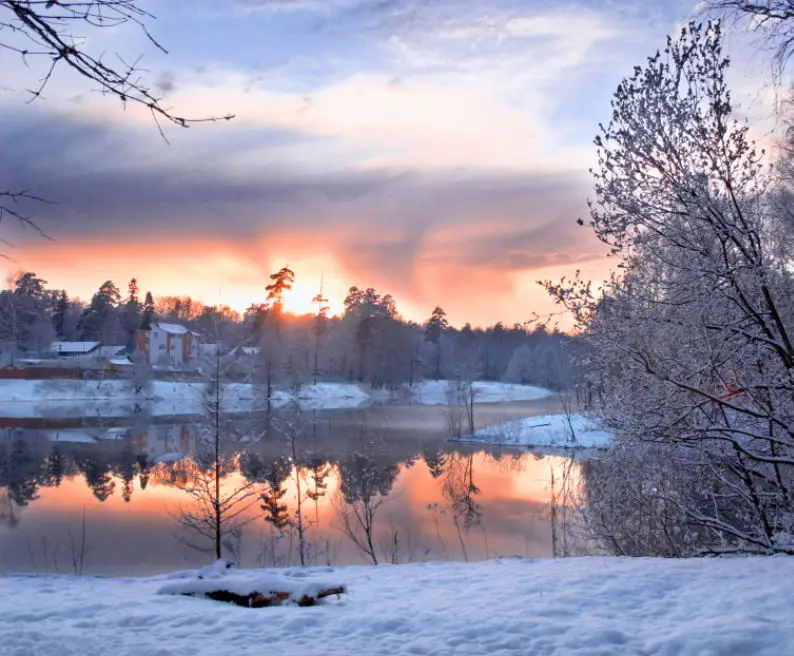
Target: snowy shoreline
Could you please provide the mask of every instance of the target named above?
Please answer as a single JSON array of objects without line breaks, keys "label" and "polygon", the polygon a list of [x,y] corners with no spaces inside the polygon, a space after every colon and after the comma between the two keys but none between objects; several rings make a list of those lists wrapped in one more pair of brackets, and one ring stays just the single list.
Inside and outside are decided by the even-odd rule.
[{"label": "snowy shoreline", "polygon": [[176,575],[134,579],[15,576],[0,579],[0,624],[4,653],[26,655],[98,654],[175,656],[179,654],[260,654],[265,643],[269,652],[287,655],[318,654],[466,655],[495,654],[691,654],[776,656],[794,652],[794,632],[790,627],[790,610],[794,604],[794,556],[711,559],[575,558],[552,560],[501,559],[475,563],[434,562],[398,565],[242,571],[235,575],[254,578],[273,573],[305,586],[330,577],[346,584],[348,594],[329,598],[315,608],[289,606],[249,609],[206,599],[156,594]]},{"label": "snowy shoreline", "polygon": [[[204,392],[206,383],[154,381],[137,394],[134,383],[128,380],[81,381],[77,380],[0,380],[0,417],[34,417],[44,414],[56,415],[60,412],[78,412],[89,404],[98,405],[102,415],[117,413],[121,415],[133,414],[136,406],[146,406],[147,413],[153,415],[183,415],[200,414],[205,408]],[[374,402],[402,402],[426,405],[441,405],[447,403],[448,381],[424,381],[412,387],[406,385],[393,392],[372,389],[355,383],[320,383],[293,388],[277,387],[269,400],[270,408],[283,407],[294,401],[307,410],[355,408]],[[475,382],[474,386],[476,403],[495,403],[536,400],[552,395],[550,391],[538,387],[496,382]],[[245,383],[228,383],[222,388],[221,405],[225,412],[239,412],[254,411],[267,405],[265,386]]]},{"label": "snowy shoreline", "polygon": [[580,414],[550,414],[519,419],[492,425],[477,431],[471,435],[458,437],[453,441],[486,444],[497,446],[524,447],[528,448],[541,447],[560,449],[601,449],[609,445],[613,438],[612,434],[599,428],[590,420]]}]

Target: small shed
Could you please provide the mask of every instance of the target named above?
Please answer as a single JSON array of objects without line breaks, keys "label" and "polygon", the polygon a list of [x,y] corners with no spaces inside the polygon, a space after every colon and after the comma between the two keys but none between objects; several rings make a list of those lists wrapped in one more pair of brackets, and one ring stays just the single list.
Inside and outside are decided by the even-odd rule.
[{"label": "small shed", "polygon": [[101,353],[101,342],[97,341],[74,342],[68,341],[56,341],[51,344],[50,348],[50,352],[54,355],[60,358],[99,357]]}]

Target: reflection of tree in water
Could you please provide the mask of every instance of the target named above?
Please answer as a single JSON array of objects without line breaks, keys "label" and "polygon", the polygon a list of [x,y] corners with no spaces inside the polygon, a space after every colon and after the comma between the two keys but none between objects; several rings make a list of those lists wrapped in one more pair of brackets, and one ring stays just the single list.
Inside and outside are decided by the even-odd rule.
[{"label": "reflection of tree in water", "polygon": [[444,474],[447,461],[447,455],[442,451],[435,449],[425,448],[422,453],[422,457],[431,475],[434,479],[438,479]]},{"label": "reflection of tree in water", "polygon": [[11,445],[5,444],[0,451],[0,486],[4,487],[9,500],[17,506],[21,508],[37,498],[39,486],[43,481],[43,464],[41,458],[35,454],[26,440],[20,436],[12,440]]},{"label": "reflection of tree in water", "polygon": [[136,456],[139,474],[139,486],[142,491],[146,489],[149,481],[150,470],[147,456],[140,454]]},{"label": "reflection of tree in water", "polygon": [[19,523],[21,509],[38,498],[39,487],[59,486],[64,477],[75,473],[75,466],[57,448],[53,450],[49,441],[43,441],[23,431],[9,430],[0,435],[0,520],[13,528]]},{"label": "reflection of tree in water", "polygon": [[245,515],[255,501],[253,484],[245,479],[239,484],[229,485],[230,481],[223,481],[239,470],[239,456],[220,454],[217,443],[189,458],[183,458],[169,465],[171,485],[186,492],[191,501],[172,515],[182,530],[180,538],[184,544],[199,551],[214,552],[216,558],[221,558],[224,547],[233,553],[238,547],[228,541],[239,538],[242,528],[252,520]]},{"label": "reflection of tree in water", "polygon": [[326,495],[328,486],[327,479],[330,475],[332,471],[332,465],[323,459],[314,457],[309,462],[306,471],[313,487],[307,491],[307,497],[313,501],[315,505],[315,521],[319,523],[319,499]]},{"label": "reflection of tree in water", "polygon": [[130,503],[133,491],[133,486],[135,478],[138,473],[138,466],[137,457],[133,446],[131,440],[124,440],[123,448],[118,457],[118,461],[113,465],[114,472],[118,475],[122,482],[122,490],[121,495],[123,500],[127,503]]},{"label": "reflection of tree in water", "polygon": [[358,452],[340,461],[339,465],[341,480],[341,490],[347,503],[352,503],[356,501],[371,499],[377,496],[387,497],[390,492],[397,477],[399,471],[397,462],[384,462],[370,452]]},{"label": "reflection of tree in water", "polygon": [[475,496],[481,493],[474,481],[474,453],[465,454],[457,452],[453,452],[447,455],[446,470],[442,485],[442,493],[448,501],[456,517],[462,517],[462,525],[467,532],[474,525],[478,525],[482,518],[482,506],[476,502]]},{"label": "reflection of tree in water", "polygon": [[374,564],[378,564],[378,557],[374,542],[375,519],[377,511],[390,493],[399,471],[397,462],[385,462],[376,455],[377,446],[374,441],[368,440],[363,450],[343,459],[339,462],[342,502],[337,504],[337,511],[344,533],[353,543],[362,556],[368,559]]},{"label": "reflection of tree in water", "polygon": [[46,457],[45,464],[45,485],[59,488],[64,478],[65,466],[65,460],[64,456],[59,448],[55,447],[51,453]]},{"label": "reflection of tree in water", "polygon": [[279,457],[265,464],[262,478],[267,484],[267,489],[261,493],[260,497],[262,502],[261,508],[264,513],[264,519],[279,531],[283,531],[291,524],[287,504],[281,502],[287,491],[283,486],[289,477],[292,469],[289,459],[285,457]]},{"label": "reflection of tree in water", "polygon": [[92,491],[94,495],[100,502],[104,502],[112,495],[116,485],[111,473],[109,464],[102,462],[101,454],[90,454],[83,457],[78,463],[78,467],[83,474],[86,483]]}]

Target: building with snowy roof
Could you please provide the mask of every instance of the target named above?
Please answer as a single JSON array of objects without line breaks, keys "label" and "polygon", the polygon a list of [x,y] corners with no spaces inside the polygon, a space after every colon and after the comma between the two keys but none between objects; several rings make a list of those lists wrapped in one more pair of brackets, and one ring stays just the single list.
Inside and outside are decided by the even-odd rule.
[{"label": "building with snowy roof", "polygon": [[183,325],[164,322],[153,322],[148,330],[139,330],[137,334],[137,350],[144,354],[148,364],[159,365],[184,366],[196,360],[198,356],[198,349],[199,345],[198,334]]},{"label": "building with snowy roof", "polygon": [[99,358],[101,351],[101,342],[97,341],[54,341],[50,346],[50,352],[57,357],[62,358]]}]

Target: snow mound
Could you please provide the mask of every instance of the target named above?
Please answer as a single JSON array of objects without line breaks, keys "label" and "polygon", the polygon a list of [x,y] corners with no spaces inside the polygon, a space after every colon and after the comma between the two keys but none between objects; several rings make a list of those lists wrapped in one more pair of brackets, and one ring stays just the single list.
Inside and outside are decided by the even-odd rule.
[{"label": "snow mound", "polygon": [[342,594],[346,592],[345,586],[335,582],[316,580],[296,580],[283,576],[274,574],[265,576],[229,576],[204,579],[184,580],[167,584],[158,590],[159,595],[178,595],[207,597],[222,601],[231,601],[239,605],[264,606],[279,603],[296,603],[300,605],[313,605],[318,599],[335,594]]},{"label": "snow mound", "polygon": [[226,558],[220,558],[210,565],[202,568],[198,570],[197,575],[199,579],[216,579],[226,575],[228,569],[233,566],[233,561]]},{"label": "snow mound", "polygon": [[170,580],[177,578],[182,580],[166,584],[158,590],[158,594],[207,597],[219,601],[231,602],[241,606],[260,607],[283,603],[296,603],[302,606],[314,605],[318,600],[328,596],[346,593],[346,586],[337,582],[330,582],[308,577],[302,572],[292,576],[270,573],[266,575],[246,573],[228,576],[228,569],[234,564],[230,559],[222,558],[210,565],[202,568],[193,574],[181,572],[177,576],[169,575]]},{"label": "snow mound", "polygon": [[[510,383],[487,381],[477,381],[473,383],[475,403],[496,403],[518,401],[531,401],[545,398],[553,394],[550,390],[533,386]],[[454,388],[456,384],[454,381],[438,380],[440,381],[423,381],[408,389],[413,402],[425,405],[441,405],[447,403],[451,393],[454,395]]]},{"label": "snow mound", "polygon": [[590,420],[578,413],[568,417],[563,414],[535,416],[496,424],[477,431],[472,435],[458,438],[458,441],[472,442],[506,446],[571,448],[598,448],[607,446],[612,440],[612,434],[599,428]]}]

